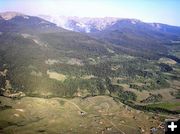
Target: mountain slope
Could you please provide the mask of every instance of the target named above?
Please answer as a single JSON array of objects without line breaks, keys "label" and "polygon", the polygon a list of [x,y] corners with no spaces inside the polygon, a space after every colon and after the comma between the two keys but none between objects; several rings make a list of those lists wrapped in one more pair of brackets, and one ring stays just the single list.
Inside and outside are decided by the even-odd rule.
[{"label": "mountain slope", "polygon": [[[110,95],[123,101],[127,101],[129,100],[146,102],[146,99],[153,97],[157,101],[161,96],[157,95],[154,90],[164,88],[168,88],[172,86],[173,80],[179,80],[179,74],[178,70],[179,66],[177,63],[178,58],[174,55],[175,59],[171,57],[168,47],[161,45],[161,39],[170,35],[164,33],[162,38],[157,34],[157,30],[152,29],[148,24],[137,21],[135,26],[130,20],[122,20],[103,31],[91,33],[90,34],[68,31],[38,17],[28,16],[25,17],[17,15],[7,20],[1,18],[0,29],[0,67],[1,93],[5,96],[14,96],[10,93],[22,92],[29,96],[35,96],[50,97],[54,96],[65,97],[73,97],[78,96],[83,97],[99,95]],[[139,90],[151,91],[153,94],[143,97]],[[174,88],[172,100],[179,94]],[[172,50],[178,50],[174,45]],[[136,94],[140,94],[141,98],[138,98]],[[131,88],[135,90],[129,90],[128,88]]]},{"label": "mountain slope", "polygon": [[63,31],[63,29],[59,28],[57,29],[56,25],[40,18],[34,16],[30,16],[19,13],[13,12],[6,12],[4,13],[0,13],[0,31],[3,32],[32,32],[30,33],[37,32],[46,32],[53,31],[51,32],[58,31]]},{"label": "mountain slope", "polygon": [[146,23],[139,20],[133,19],[129,19],[113,18],[109,17],[103,18],[90,18],[68,17],[59,17],[45,16],[41,15],[40,17],[41,17],[54,23],[63,28],[78,32],[85,33],[99,40],[111,43],[116,45],[121,46],[121,50],[123,49],[127,53],[136,53],[137,55],[141,55],[142,51],[148,51],[148,53],[152,53],[155,55],[157,54],[168,53],[168,49],[166,45],[168,44],[172,44],[172,42],[178,42],[180,39],[180,27],[173,26],[157,23]]},{"label": "mountain slope", "polygon": [[[180,34],[177,32],[180,32],[180,27],[168,26],[169,25],[159,24],[158,28],[154,26],[151,25],[153,24],[145,23],[140,21],[132,22],[132,20],[130,19],[123,19],[125,20],[120,20],[116,22],[116,23],[100,32],[95,32],[100,36],[106,36],[103,38],[109,37],[113,38],[115,36],[109,36],[110,34],[114,34],[120,37],[123,36],[125,37],[124,39],[124,41],[128,41],[132,42],[133,39],[138,41],[138,40],[142,42],[143,43],[147,42],[146,43],[150,42],[155,43],[166,43],[171,41],[172,40],[178,40],[180,36]],[[173,31],[173,29],[176,29],[176,32]],[[121,40],[118,41],[121,42]],[[161,27],[162,26],[164,27]]]},{"label": "mountain slope", "polygon": [[[78,33],[73,32],[60,28],[53,24],[37,17],[29,16],[25,16],[29,18],[28,19],[18,15],[10,19],[6,20],[1,17],[0,24],[0,55],[1,53],[0,62],[0,71],[8,70],[8,73],[6,77],[2,77],[3,80],[9,80],[13,88],[9,90],[13,91],[19,90],[31,94],[39,94],[37,95],[48,94],[55,95],[58,91],[58,96],[64,96],[70,94],[68,89],[64,83],[63,85],[59,77],[64,76],[66,78],[73,73],[77,73],[78,75],[82,75],[81,70],[83,70],[81,66],[88,62],[88,58],[92,58],[106,55],[110,54],[106,48],[107,46],[112,47],[108,44],[104,44],[100,41],[96,40],[89,36]],[[2,89],[6,87],[3,82]]]},{"label": "mountain slope", "polygon": [[57,26],[62,27],[66,29],[78,32],[83,32],[88,33],[95,32],[103,30],[109,26],[110,26],[115,23],[118,19],[118,18],[109,17],[103,18],[90,18],[86,17],[84,18],[74,17],[58,16],[39,15],[39,17],[40,17],[53,23],[57,24]]},{"label": "mountain slope", "polygon": [[136,19],[117,18],[113,17],[96,18],[80,17],[75,17],[57,16],[39,15],[39,17],[56,24],[57,26],[62,27],[66,29],[74,31],[79,32],[91,33],[98,32],[110,29],[112,29],[116,30],[121,27],[126,27],[131,25],[142,29],[142,28],[156,31],[157,32],[163,32],[173,34],[180,34],[180,27],[174,26],[158,23],[146,23]]}]

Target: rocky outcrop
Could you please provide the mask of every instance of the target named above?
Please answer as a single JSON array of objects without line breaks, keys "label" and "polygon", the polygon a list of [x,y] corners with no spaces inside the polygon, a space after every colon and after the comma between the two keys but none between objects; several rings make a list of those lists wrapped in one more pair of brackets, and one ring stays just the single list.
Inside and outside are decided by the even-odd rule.
[{"label": "rocky outcrop", "polygon": [[14,98],[20,98],[25,96],[25,93],[22,92],[12,93],[10,91],[6,90],[2,95],[5,97]]}]

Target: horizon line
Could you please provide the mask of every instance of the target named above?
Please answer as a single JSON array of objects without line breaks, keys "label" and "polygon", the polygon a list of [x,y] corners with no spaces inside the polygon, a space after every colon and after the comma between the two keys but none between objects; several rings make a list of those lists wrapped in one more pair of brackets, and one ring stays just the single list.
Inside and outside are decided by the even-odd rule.
[{"label": "horizon line", "polygon": [[161,22],[157,22],[153,21],[154,22],[145,21],[141,19],[133,18],[118,17],[110,16],[102,16],[98,17],[86,16],[80,16],[76,15],[76,16],[71,15],[73,16],[67,15],[61,15],[55,14],[57,15],[45,14],[35,14],[37,15],[33,14],[24,13],[20,12],[11,10],[12,11],[8,10],[7,11],[3,11],[1,12],[0,10],[0,14],[5,13],[15,13],[23,15],[32,16],[38,17],[42,19],[44,18],[39,17],[44,15],[45,16],[60,17],[70,17],[85,18],[98,19],[107,18],[122,19],[128,19],[140,21],[145,23],[154,24],[161,24],[173,26],[178,27],[180,27],[180,25],[169,24]]}]

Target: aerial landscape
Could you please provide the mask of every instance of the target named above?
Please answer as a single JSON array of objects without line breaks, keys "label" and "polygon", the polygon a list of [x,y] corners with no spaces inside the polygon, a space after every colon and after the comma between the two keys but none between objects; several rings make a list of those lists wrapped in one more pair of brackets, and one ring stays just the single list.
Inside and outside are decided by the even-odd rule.
[{"label": "aerial landscape", "polygon": [[[79,0],[75,1],[71,0],[63,0],[59,1],[53,0],[28,1],[14,0],[0,0],[0,134],[67,134],[156,134],[164,134],[165,129],[164,124],[165,119],[180,119],[180,18],[177,17],[178,4],[178,0],[172,0],[166,1],[160,0],[154,1],[138,0],[135,2],[131,0],[124,1],[122,0],[93,1]],[[129,11],[123,11],[129,6]]]}]

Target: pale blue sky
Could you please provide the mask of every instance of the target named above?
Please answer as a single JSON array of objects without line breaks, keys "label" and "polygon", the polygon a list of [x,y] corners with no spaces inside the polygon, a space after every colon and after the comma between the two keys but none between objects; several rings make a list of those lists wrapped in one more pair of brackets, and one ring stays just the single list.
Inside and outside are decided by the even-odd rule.
[{"label": "pale blue sky", "polygon": [[157,22],[174,25],[180,26],[180,0],[0,0],[0,12],[9,11],[15,11],[31,15],[47,14],[52,15],[76,16],[85,17],[111,17],[130,18],[134,18],[139,19],[146,22]]}]

